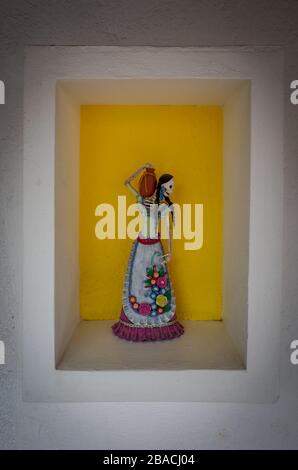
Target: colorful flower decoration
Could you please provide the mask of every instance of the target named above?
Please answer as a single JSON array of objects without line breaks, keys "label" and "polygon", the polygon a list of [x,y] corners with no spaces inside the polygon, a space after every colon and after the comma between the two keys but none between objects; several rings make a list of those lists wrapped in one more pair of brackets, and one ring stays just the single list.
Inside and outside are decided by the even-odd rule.
[{"label": "colorful flower decoration", "polygon": [[157,286],[161,288],[165,288],[167,285],[167,278],[164,276],[160,276],[157,280]]},{"label": "colorful flower decoration", "polygon": [[139,306],[139,311],[140,315],[147,316],[150,314],[151,310],[151,308],[149,304],[147,303],[141,303]]},{"label": "colorful flower decoration", "polygon": [[148,297],[148,303],[145,302],[138,305],[136,297],[132,296],[130,298],[133,308],[138,310],[139,314],[145,316],[155,316],[159,314],[169,311],[171,307],[171,291],[167,277],[167,274],[164,267],[160,266],[152,265],[146,269],[145,289],[150,291],[145,292],[145,297]]},{"label": "colorful flower decoration", "polygon": [[159,294],[156,298],[156,304],[160,307],[165,307],[167,305],[168,301],[167,297],[165,295],[161,294]]}]

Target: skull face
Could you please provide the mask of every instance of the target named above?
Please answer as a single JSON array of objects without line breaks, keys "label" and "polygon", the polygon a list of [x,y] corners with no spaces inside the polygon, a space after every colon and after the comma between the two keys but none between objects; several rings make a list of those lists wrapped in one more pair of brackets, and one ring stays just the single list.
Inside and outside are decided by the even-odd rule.
[{"label": "skull face", "polygon": [[162,185],[162,186],[164,190],[164,194],[167,196],[168,196],[173,192],[174,186],[174,178],[172,178],[172,179]]}]

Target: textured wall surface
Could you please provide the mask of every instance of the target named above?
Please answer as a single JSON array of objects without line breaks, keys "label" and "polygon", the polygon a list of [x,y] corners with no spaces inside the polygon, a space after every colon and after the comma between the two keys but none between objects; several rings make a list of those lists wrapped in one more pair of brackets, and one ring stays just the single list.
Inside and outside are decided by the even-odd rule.
[{"label": "textured wall surface", "polygon": [[[226,1],[153,0],[103,1],[54,0],[50,2],[2,0],[0,4],[0,79],[6,83],[6,106],[0,106],[0,225],[1,229],[0,242],[0,337],[6,344],[7,365],[0,368],[0,448],[182,448],[298,448],[298,367],[291,366],[289,359],[291,339],[298,339],[298,243],[298,133],[298,106],[291,105],[289,99],[289,83],[298,77],[298,5],[296,1],[262,1],[254,2],[238,0]],[[206,404],[194,403],[125,403],[45,404],[23,403],[20,392],[22,259],[22,147],[23,91],[23,45],[41,45],[138,45],[165,46],[282,45],[285,53],[284,97],[285,101],[284,198],[284,228],[283,301],[281,331],[281,392],[279,401],[271,405]]]}]

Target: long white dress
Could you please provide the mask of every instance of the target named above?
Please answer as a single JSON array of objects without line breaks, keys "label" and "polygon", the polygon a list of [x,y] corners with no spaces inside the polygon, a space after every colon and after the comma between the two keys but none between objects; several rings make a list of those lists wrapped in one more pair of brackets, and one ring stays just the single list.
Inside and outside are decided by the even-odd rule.
[{"label": "long white dress", "polygon": [[176,320],[176,302],[174,292],[167,265],[164,260],[164,251],[158,232],[159,220],[165,216],[168,220],[170,208],[166,204],[162,204],[154,209],[147,204],[143,198],[137,197],[144,220],[143,227],[137,239],[134,241],[128,262],[123,291],[123,302],[120,320],[112,326],[114,334],[127,340],[140,341],[166,339],[172,339],[182,335],[184,331],[183,326]]}]

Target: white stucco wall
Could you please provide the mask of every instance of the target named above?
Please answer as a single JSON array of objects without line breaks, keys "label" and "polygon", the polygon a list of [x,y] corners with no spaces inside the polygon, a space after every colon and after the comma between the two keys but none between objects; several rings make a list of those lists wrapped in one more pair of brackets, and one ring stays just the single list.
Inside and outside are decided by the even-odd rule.
[{"label": "white stucco wall", "polygon": [[[61,86],[57,85],[56,90],[56,112],[55,151],[57,157],[55,161],[55,228],[56,232],[55,243],[55,330],[55,361],[59,361],[80,319],[79,300],[79,185],[80,113],[80,108],[74,104],[68,94]],[[72,237],[67,237],[67,233],[71,233]]]},{"label": "white stucco wall", "polygon": [[236,89],[229,100],[225,103],[224,110],[224,197],[223,264],[223,317],[226,327],[245,363],[247,359],[247,351],[248,323],[247,319],[248,301],[247,288],[248,284],[249,234],[249,223],[250,217],[249,204],[250,182],[251,124],[251,87],[246,83]]},{"label": "white stucco wall", "polygon": [[[69,2],[62,1],[53,3],[13,1],[0,3],[0,77],[6,84],[6,104],[0,107],[0,179],[1,228],[0,247],[1,264],[0,283],[0,334],[6,345],[6,366],[0,366],[0,448],[200,448],[298,448],[298,368],[291,365],[289,361],[291,339],[298,339],[298,251],[297,188],[298,166],[298,106],[291,105],[289,99],[289,83],[298,77],[298,41],[297,26],[298,2],[265,2],[231,1],[203,2],[183,1],[162,2],[156,1],[105,2],[73,1],[70,12]],[[174,403],[126,403],[44,404],[25,403],[21,400],[19,371],[21,344],[20,326],[22,279],[22,132],[23,110],[23,44],[92,45],[146,45],[183,46],[260,45],[281,44],[285,51],[284,102],[285,107],[284,218],[283,301],[281,331],[281,392],[279,401],[269,405]]]}]

